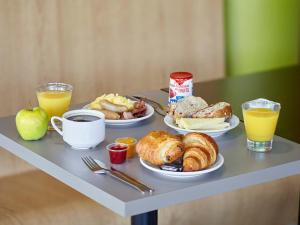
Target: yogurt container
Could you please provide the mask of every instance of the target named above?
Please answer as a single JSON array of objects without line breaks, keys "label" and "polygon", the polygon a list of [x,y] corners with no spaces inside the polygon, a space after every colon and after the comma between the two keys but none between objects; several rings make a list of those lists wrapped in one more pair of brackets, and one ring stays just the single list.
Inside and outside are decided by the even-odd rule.
[{"label": "yogurt container", "polygon": [[178,100],[187,96],[192,96],[193,84],[192,80],[193,76],[191,73],[187,72],[174,72],[170,74],[169,94],[169,104],[174,103],[176,103]]}]

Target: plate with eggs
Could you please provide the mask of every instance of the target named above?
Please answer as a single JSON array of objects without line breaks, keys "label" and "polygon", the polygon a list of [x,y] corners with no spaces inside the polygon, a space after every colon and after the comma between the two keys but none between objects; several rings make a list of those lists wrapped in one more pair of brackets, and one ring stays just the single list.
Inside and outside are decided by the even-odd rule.
[{"label": "plate with eggs", "polygon": [[154,113],[154,108],[150,105],[144,102],[143,100],[135,101],[120,95],[111,93],[112,94],[103,94],[102,96],[98,97],[92,102],[84,106],[85,109],[89,109],[96,110],[102,112],[105,116],[105,123],[108,125],[113,125],[124,126],[133,124],[151,117]]}]

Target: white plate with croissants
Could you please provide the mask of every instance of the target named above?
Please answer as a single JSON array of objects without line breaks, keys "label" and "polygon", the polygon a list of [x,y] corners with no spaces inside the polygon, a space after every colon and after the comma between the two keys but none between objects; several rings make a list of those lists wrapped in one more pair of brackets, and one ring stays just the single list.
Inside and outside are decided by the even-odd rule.
[{"label": "white plate with croissants", "polygon": [[120,95],[111,93],[112,94],[105,94],[101,96],[96,98],[94,101],[89,104],[84,106],[83,108],[96,110],[102,112],[105,116],[105,124],[110,125],[124,126],[131,125],[140,121],[145,120],[152,116],[154,113],[154,109],[151,105],[147,104],[142,100],[137,101],[133,101],[130,99]]},{"label": "white plate with croissants", "polygon": [[215,140],[211,137],[203,133],[189,133],[185,135],[177,135],[171,134],[165,131],[152,131],[138,141],[136,146],[136,150],[140,158],[141,164],[146,168],[158,174],[178,178],[189,178],[199,176],[219,169],[224,164],[224,158],[219,152],[218,146]]},{"label": "white plate with croissants", "polygon": [[217,137],[233,129],[239,125],[239,118],[233,114],[230,104],[225,102],[219,102],[215,104],[209,105],[205,100],[200,97],[188,96],[170,105],[168,115],[165,116],[164,121],[166,125],[176,130],[178,133],[185,134],[189,132],[199,132],[207,134],[213,137]]}]

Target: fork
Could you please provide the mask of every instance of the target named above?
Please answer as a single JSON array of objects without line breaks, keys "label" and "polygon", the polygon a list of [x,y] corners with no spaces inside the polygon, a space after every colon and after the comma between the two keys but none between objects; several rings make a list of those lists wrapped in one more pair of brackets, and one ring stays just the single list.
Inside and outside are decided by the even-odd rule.
[{"label": "fork", "polygon": [[133,181],[133,180],[128,178],[128,177],[123,175],[120,173],[119,172],[104,168],[103,168],[98,164],[97,164],[93,158],[89,156],[90,157],[84,156],[86,157],[81,157],[81,158],[83,161],[91,171],[97,174],[107,174],[132,187],[136,189],[142,193],[143,194],[145,194],[145,192],[150,192],[151,194],[153,190],[145,186]]}]

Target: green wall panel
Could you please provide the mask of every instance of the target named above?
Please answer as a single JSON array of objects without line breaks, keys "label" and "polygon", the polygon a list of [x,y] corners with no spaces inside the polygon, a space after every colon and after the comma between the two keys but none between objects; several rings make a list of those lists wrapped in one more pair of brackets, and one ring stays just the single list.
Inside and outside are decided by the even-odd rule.
[{"label": "green wall panel", "polygon": [[226,63],[228,75],[238,75],[274,69],[299,63],[299,48],[300,6],[300,0],[225,0],[225,11]]}]

